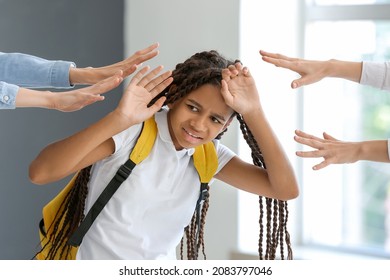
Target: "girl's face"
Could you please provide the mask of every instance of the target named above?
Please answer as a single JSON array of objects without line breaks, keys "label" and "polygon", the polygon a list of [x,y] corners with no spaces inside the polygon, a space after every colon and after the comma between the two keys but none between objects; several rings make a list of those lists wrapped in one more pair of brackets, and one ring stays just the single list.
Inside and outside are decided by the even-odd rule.
[{"label": "girl's face", "polygon": [[168,124],[171,137],[175,146],[176,150],[180,150],[184,148],[192,148],[211,141],[230,124],[234,111],[226,105],[224,100],[220,92],[220,87],[212,85],[206,84],[193,91],[188,95],[172,104],[168,105],[170,109],[168,113]]}]

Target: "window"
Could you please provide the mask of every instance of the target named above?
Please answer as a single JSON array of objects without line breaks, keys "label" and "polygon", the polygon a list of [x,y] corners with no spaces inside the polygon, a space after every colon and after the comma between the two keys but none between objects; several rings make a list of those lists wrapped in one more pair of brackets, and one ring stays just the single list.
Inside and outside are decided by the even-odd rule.
[{"label": "window", "polygon": [[[291,217],[289,226],[296,248],[319,248],[328,252],[353,253],[359,257],[372,256],[390,259],[390,165],[381,163],[369,162],[330,166],[320,171],[313,171],[312,166],[323,159],[299,159],[295,157],[294,150],[305,150],[309,148],[291,144],[294,129],[299,128],[306,132],[321,137],[324,131],[341,140],[348,141],[358,141],[390,138],[390,93],[339,79],[326,79],[316,84],[310,85],[291,93],[290,82],[298,76],[290,71],[262,66],[265,72],[258,70],[258,65],[249,66],[255,69],[257,82],[265,86],[265,93],[272,92],[278,94],[275,102],[266,98],[264,106],[268,117],[296,169],[301,186],[301,196],[295,201],[289,203]],[[242,13],[247,12],[242,19],[242,56],[261,65],[261,59],[249,56],[254,54],[247,46],[253,44],[259,48],[292,56],[296,55],[310,59],[334,59],[357,61],[390,61],[390,0],[375,1],[361,0],[316,0],[310,1],[298,0],[289,2],[290,7],[283,8],[289,13],[283,14],[278,10],[279,25],[273,25],[276,21],[270,16],[274,14],[271,6],[253,7],[255,1],[243,1]],[[257,236],[248,234],[249,224],[252,224],[253,232],[257,233],[257,227],[252,221],[248,222],[248,217],[257,212],[257,201],[250,195],[240,194],[240,223],[246,224],[239,227],[241,251],[256,253]],[[268,10],[269,18],[265,13],[260,16],[249,17],[252,10],[260,11]],[[250,38],[249,33],[263,35],[263,40]],[[240,152],[250,158],[244,143]],[[273,33],[272,42],[266,41],[267,36],[266,32]],[[263,77],[275,77],[268,81]],[[294,109],[285,104],[294,104]],[[267,20],[270,24],[263,28]],[[282,116],[289,115],[291,119]]]},{"label": "window", "polygon": [[[304,244],[320,245],[351,252],[390,256],[390,250],[388,246],[390,231],[386,225],[390,209],[386,209],[390,196],[390,165],[371,162],[360,162],[350,165],[334,165],[320,171],[311,171],[311,166],[320,160],[304,160],[302,172],[303,192],[303,239]],[[317,84],[305,87],[303,91],[303,108],[302,129],[319,137],[325,131],[339,139],[347,141],[359,141],[373,139],[390,139],[390,94],[385,92],[338,79],[329,79]],[[372,5],[365,13],[364,20],[359,15],[360,7],[349,7],[350,12],[344,8],[345,20],[340,12],[334,21],[337,6],[330,6],[332,10],[317,6],[316,12],[320,17],[310,17],[306,24],[304,57],[311,59],[325,59],[336,58],[341,60],[362,61],[382,61],[390,59],[390,12],[387,19],[376,19],[378,6]],[[376,1],[358,1],[336,1],[345,4],[362,4],[372,3]],[[334,4],[335,1],[317,0],[317,4]],[[380,6],[382,11],[390,5]]]}]

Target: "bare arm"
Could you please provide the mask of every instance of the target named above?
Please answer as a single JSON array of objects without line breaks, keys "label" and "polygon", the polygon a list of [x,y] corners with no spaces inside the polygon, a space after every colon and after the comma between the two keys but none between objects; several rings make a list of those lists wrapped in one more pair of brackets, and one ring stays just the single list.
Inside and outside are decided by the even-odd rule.
[{"label": "bare arm", "polygon": [[41,91],[23,88],[19,88],[16,96],[15,103],[15,107],[36,107],[59,110],[59,111],[68,112],[75,111],[93,103],[104,100],[104,96],[101,95],[117,87],[123,80],[122,73],[118,73],[118,74],[101,81],[94,85],[78,89],[61,92]]},{"label": "bare arm", "polygon": [[288,69],[297,73],[301,76],[300,78],[292,81],[291,86],[292,88],[296,88],[315,83],[327,77],[341,78],[359,83],[361,78],[362,68],[362,62],[354,62],[337,60],[333,59],[325,61],[308,60],[288,57],[280,54],[271,53],[260,50],[263,60],[278,67]]},{"label": "bare arm", "polygon": [[262,152],[267,169],[263,169],[253,165],[244,162],[238,158],[234,158],[222,169],[217,178],[222,180],[241,189],[260,195],[283,200],[288,200],[294,198],[298,195],[298,187],[294,172],[290,163],[282,147],[267,120],[260,103],[257,89],[253,78],[246,68],[242,68],[241,64],[236,64],[236,70],[232,68],[223,71],[222,93],[227,104],[237,112],[241,114],[252,133]]}]

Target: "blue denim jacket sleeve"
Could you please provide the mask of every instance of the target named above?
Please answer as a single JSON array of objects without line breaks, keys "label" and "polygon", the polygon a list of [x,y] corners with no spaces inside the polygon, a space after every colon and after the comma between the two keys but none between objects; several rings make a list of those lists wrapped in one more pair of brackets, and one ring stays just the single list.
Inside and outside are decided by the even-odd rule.
[{"label": "blue denim jacket sleeve", "polygon": [[4,53],[0,52],[0,109],[11,109],[15,108],[15,98],[19,88],[18,86],[29,88],[71,88],[72,86],[69,80],[69,70],[71,66],[77,66],[72,62],[58,60],[54,61],[45,59],[31,55],[19,53]]},{"label": "blue denim jacket sleeve", "polygon": [[69,68],[76,65],[72,62],[58,60],[53,61],[26,54],[18,53],[4,53],[0,52],[0,81],[24,87],[37,88],[48,88],[52,87],[57,88],[70,88],[71,86],[69,80]]},{"label": "blue denim jacket sleeve", "polygon": [[14,109],[15,107],[15,101],[17,93],[19,89],[19,86],[12,84],[5,83],[0,81],[0,109]]}]

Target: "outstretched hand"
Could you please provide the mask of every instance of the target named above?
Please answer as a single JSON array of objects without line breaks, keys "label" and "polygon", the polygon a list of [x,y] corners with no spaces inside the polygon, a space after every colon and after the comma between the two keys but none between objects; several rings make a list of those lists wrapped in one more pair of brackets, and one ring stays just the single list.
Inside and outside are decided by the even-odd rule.
[{"label": "outstretched hand", "polygon": [[115,88],[123,81],[122,73],[120,70],[118,73],[91,86],[69,91],[59,92],[53,93],[52,96],[51,109],[54,109],[65,112],[70,112],[82,109],[82,108],[95,102],[104,100],[104,98],[101,94],[105,93]]},{"label": "outstretched hand", "polygon": [[291,86],[293,89],[303,86],[315,83],[327,77],[326,66],[324,61],[307,60],[298,58],[293,58],[289,57],[279,54],[271,53],[260,50],[260,53],[262,56],[263,61],[267,62],[276,66],[291,70],[299,74],[301,78],[292,81]]},{"label": "outstretched hand", "polygon": [[227,68],[222,70],[222,85],[221,92],[224,99],[227,105],[237,112],[243,115],[255,109],[259,108],[260,105],[258,92],[256,87],[255,82],[249,71],[248,67],[243,67],[241,63],[236,63],[235,65],[231,65]]},{"label": "outstretched hand", "polygon": [[73,68],[70,69],[70,84],[95,84],[101,81],[114,75],[119,71],[123,71],[123,77],[125,78],[136,71],[137,67],[144,62],[158,55],[158,49],[159,43],[155,43],[143,49],[136,52],[131,56],[119,62],[106,66],[101,67]]},{"label": "outstretched hand", "polygon": [[318,164],[313,166],[313,170],[318,170],[326,167],[331,164],[338,164],[351,163],[355,162],[359,159],[358,154],[359,148],[357,143],[353,142],[347,142],[341,141],[335,138],[324,132],[323,135],[323,139],[303,132],[299,130],[296,130],[294,140],[299,143],[310,147],[316,149],[312,151],[297,151],[296,155],[303,158],[325,158],[322,162]]},{"label": "outstretched hand", "polygon": [[120,101],[116,111],[122,115],[130,124],[140,123],[151,117],[159,110],[160,110],[166,98],[165,96],[160,97],[155,103],[149,106],[149,103],[170,84],[172,83],[173,79],[171,76],[171,71],[168,71],[156,77],[156,76],[163,68],[163,66],[158,66],[147,74],[146,74],[150,67],[146,66],[137,72],[131,80]]}]

